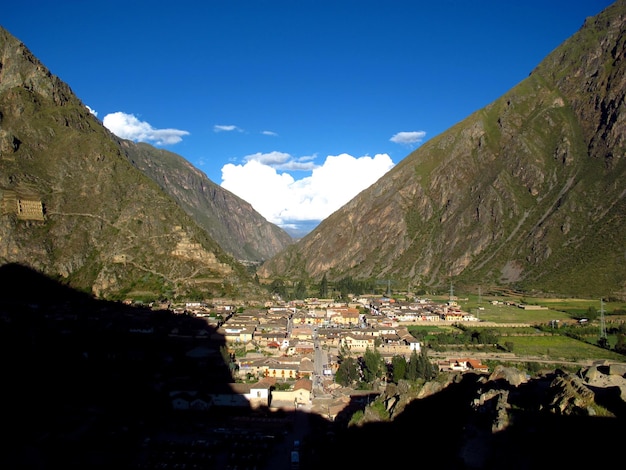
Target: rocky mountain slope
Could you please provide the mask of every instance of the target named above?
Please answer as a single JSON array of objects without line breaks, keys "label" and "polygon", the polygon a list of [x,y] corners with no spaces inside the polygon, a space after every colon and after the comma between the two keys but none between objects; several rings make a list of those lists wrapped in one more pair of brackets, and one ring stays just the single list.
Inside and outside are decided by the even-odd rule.
[{"label": "rocky mountain slope", "polygon": [[142,143],[137,143],[122,140],[121,145],[127,154],[132,164],[152,179],[184,209],[221,247],[245,264],[255,264],[270,258],[291,244],[293,240],[289,234],[279,227],[270,223],[247,202],[211,181],[206,175],[177,154]]},{"label": "rocky mountain slope", "polygon": [[321,223],[314,231],[260,267],[258,276],[269,279],[285,276],[319,281],[325,273],[330,281],[345,277],[394,280],[397,288],[446,287],[451,283],[468,288],[479,286],[503,286],[563,294],[626,297],[626,157],[626,108],[623,101],[626,90],[626,1],[620,0],[593,18],[587,18],[579,31],[544,59],[528,77],[497,100],[421,146],[375,183]]},{"label": "rocky mountain slope", "polygon": [[[133,154],[137,165],[139,150],[132,151],[133,145],[119,141],[93,116],[67,85],[51,73],[26,47],[5,30],[0,30],[0,264],[19,263],[37,270],[72,287],[106,297],[173,296],[181,294],[206,297],[228,295],[255,295],[257,287],[247,269],[222,248],[205,227],[197,221],[157,184],[131,163]],[[233,223],[221,231],[241,230],[242,219],[251,211],[246,203],[236,204],[233,198],[224,196],[230,212],[240,213],[240,227]],[[259,232],[263,231],[262,223],[257,216],[249,222]]]},{"label": "rocky mountain slope", "polygon": [[[593,365],[573,373],[557,369],[532,378],[516,368],[498,366],[489,374],[459,374],[442,377],[415,390],[405,383],[389,384],[374,404],[366,407],[362,420],[327,442],[318,442],[336,457],[334,464],[367,466],[373,456],[367,452],[341,452],[342,448],[359,449],[359,443],[376,442],[384,435],[395,460],[406,464],[408,459],[431,462],[441,469],[492,469],[501,468],[522,469],[554,467],[587,468],[611,462],[616,457],[626,410],[624,364],[611,365]],[[388,417],[381,420],[381,405]],[[321,455],[315,463],[320,465],[323,459]]]}]

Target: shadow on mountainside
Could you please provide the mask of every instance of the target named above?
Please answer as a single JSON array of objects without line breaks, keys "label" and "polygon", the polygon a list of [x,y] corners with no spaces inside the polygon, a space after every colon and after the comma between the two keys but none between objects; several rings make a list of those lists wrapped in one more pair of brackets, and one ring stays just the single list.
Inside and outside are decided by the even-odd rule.
[{"label": "shadow on mountainside", "polygon": [[[289,456],[295,438],[300,440],[301,468],[368,468],[378,462],[385,466],[417,466],[426,464],[447,469],[528,469],[551,464],[573,468],[612,462],[619,451],[624,428],[623,402],[610,390],[601,397],[617,417],[562,416],[545,410],[550,398],[545,381],[534,380],[516,387],[504,381],[486,382],[483,375],[463,374],[438,393],[410,402],[394,421],[347,426],[355,407],[349,407],[332,422],[319,415],[298,411],[213,407],[204,411],[174,412],[170,395],[173,390],[228,390],[232,377],[220,351],[225,339],[184,333],[208,327],[206,323],[194,317],[99,300],[73,290],[21,265],[0,266],[0,351],[2,378],[2,428],[4,439],[0,459],[1,469],[121,469],[126,468],[277,469],[290,468]],[[491,389],[508,394],[508,423],[502,430],[493,430],[494,419],[504,406],[494,398],[474,407],[477,398]],[[200,359],[186,354],[200,345],[212,352]]]},{"label": "shadow on mountainside", "polygon": [[[466,373],[439,392],[425,398],[413,400],[392,422],[370,423],[362,427],[353,427],[341,432],[328,449],[337,468],[348,466],[364,468],[379,459],[393,465],[428,464],[436,468],[455,469],[525,469],[546,468],[553,465],[562,468],[594,468],[599,464],[613,462],[619,453],[624,430],[624,415],[609,418],[571,415],[559,415],[549,408],[554,397],[548,389],[554,374],[515,387],[504,380],[488,381],[480,374]],[[501,411],[507,411],[506,426],[500,430],[494,428]],[[503,394],[507,397],[507,405],[497,399]],[[623,412],[623,401],[619,409]]]}]

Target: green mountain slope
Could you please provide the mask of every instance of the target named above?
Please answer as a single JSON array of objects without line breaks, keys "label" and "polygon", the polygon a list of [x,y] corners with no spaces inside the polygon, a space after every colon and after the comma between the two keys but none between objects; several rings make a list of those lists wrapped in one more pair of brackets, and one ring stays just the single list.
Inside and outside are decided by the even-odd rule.
[{"label": "green mountain slope", "polygon": [[597,16],[586,20],[581,30],[549,55],[530,76],[493,103],[421,146],[373,185],[322,222],[316,230],[263,265],[258,271],[259,277],[268,279],[285,276],[319,281],[325,273],[330,281],[348,276],[359,279],[391,279],[404,288],[445,287],[451,283],[467,286],[502,286],[562,294],[626,297],[626,160],[624,156],[626,129],[625,93],[626,89],[625,45],[626,2],[620,0]]},{"label": "green mountain slope", "polygon": [[256,293],[256,286],[247,270],[230,255],[169,196],[152,180],[132,165],[119,141],[94,118],[66,84],[50,73],[22,43],[0,27],[0,264],[19,263],[37,270],[72,287],[104,297],[197,295],[205,297]]}]

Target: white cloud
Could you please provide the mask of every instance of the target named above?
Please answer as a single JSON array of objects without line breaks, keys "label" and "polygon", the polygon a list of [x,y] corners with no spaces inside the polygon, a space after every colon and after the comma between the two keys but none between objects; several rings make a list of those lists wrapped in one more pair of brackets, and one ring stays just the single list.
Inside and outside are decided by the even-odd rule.
[{"label": "white cloud", "polygon": [[261,132],[262,135],[272,136],[276,136],[279,135],[275,132],[266,130]]},{"label": "white cloud", "polygon": [[120,138],[143,142],[151,142],[157,145],[169,145],[179,143],[184,135],[189,135],[189,132],[175,129],[155,129],[147,122],[138,120],[134,115],[121,112],[115,112],[105,116],[103,120],[103,125]]},{"label": "white cloud", "polygon": [[308,156],[296,158],[287,153],[274,151],[269,153],[258,153],[249,155],[243,158],[245,162],[256,161],[273,168],[277,170],[304,171],[311,171],[318,166],[313,161],[316,156]]},{"label": "white cloud", "polygon": [[90,113],[97,117],[98,113],[94,110],[88,106],[86,106],[86,107]]},{"label": "white cloud", "polygon": [[235,131],[242,132],[242,129],[234,125],[214,125],[213,129],[215,133],[216,132],[226,132]]},{"label": "white cloud", "polygon": [[392,136],[390,139],[391,142],[402,144],[412,144],[421,142],[427,133],[423,131],[411,131],[409,132],[399,132]]},{"label": "white cloud", "polygon": [[283,227],[292,227],[300,222],[320,221],[327,217],[376,181],[395,165],[388,154],[378,154],[373,157],[365,156],[356,158],[345,153],[337,156],[328,156],[322,165],[315,165],[311,162],[310,175],[298,180],[286,172],[278,172],[277,167],[286,168],[293,159],[287,153],[273,152],[269,154],[256,154],[245,157],[245,163],[237,165],[230,163],[222,167],[222,186],[248,202],[269,221]]}]

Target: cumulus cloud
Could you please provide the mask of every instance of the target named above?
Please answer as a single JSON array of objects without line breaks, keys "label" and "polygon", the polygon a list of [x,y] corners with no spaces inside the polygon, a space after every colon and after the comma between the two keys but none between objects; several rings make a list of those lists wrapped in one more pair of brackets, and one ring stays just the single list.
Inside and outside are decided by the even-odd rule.
[{"label": "cumulus cloud", "polygon": [[222,167],[222,186],[248,202],[269,221],[285,228],[306,225],[310,227],[327,217],[376,181],[395,165],[388,154],[378,154],[373,157],[368,156],[356,157],[344,153],[336,156],[327,156],[323,164],[315,165],[306,157],[300,163],[310,163],[310,175],[297,180],[288,172],[279,172],[278,168],[288,168],[298,160],[285,153],[274,152],[267,154],[256,154],[245,157],[243,164],[227,164]]},{"label": "cumulus cloud", "polygon": [[420,143],[427,133],[423,131],[410,131],[408,132],[399,132],[392,136],[390,139],[391,142],[410,145],[411,144]]},{"label": "cumulus cloud", "polygon": [[213,129],[215,133],[216,132],[228,132],[235,131],[242,132],[242,129],[234,125],[214,125]]},{"label": "cumulus cloud", "polygon": [[86,106],[86,107],[90,113],[97,117],[98,113],[94,110],[88,106]]},{"label": "cumulus cloud", "polygon": [[103,120],[103,125],[120,138],[136,141],[153,143],[157,145],[169,145],[179,143],[184,135],[189,135],[189,132],[175,129],[155,129],[148,122],[138,120],[134,115],[121,112],[115,112],[105,116]]}]

